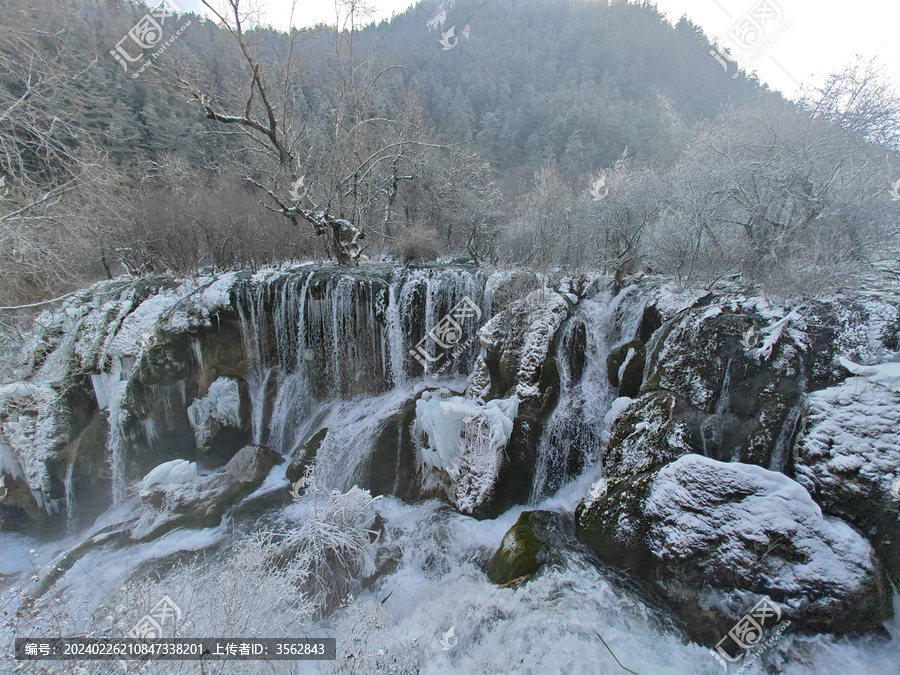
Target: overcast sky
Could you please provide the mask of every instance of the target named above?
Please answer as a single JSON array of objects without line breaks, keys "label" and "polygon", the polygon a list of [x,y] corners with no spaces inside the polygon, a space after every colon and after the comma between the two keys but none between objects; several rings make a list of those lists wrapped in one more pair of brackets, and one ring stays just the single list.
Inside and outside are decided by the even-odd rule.
[{"label": "overcast sky", "polygon": [[[685,14],[709,36],[731,49],[731,53],[745,70],[756,70],[760,80],[792,97],[799,93],[801,86],[820,83],[828,73],[839,70],[859,53],[866,58],[877,56],[894,82],[900,87],[900,2],[896,0],[858,0],[854,2],[840,2],[836,0],[663,0],[656,0],[657,7],[673,22]],[[294,10],[294,26],[305,26],[321,23],[334,24],[333,0],[300,0]],[[255,0],[271,25],[282,28],[288,27],[292,0]],[[753,15],[764,17],[763,21],[757,21],[762,37],[753,48],[742,48],[730,34]],[[373,18],[379,20],[401,12],[413,4],[410,0],[370,0],[369,5],[374,8]],[[184,10],[200,7],[199,0],[175,0]],[[775,3],[774,9],[759,8],[759,2]],[[477,34],[477,14],[471,20],[473,34]],[[745,32],[745,43],[753,41],[757,36]]]}]

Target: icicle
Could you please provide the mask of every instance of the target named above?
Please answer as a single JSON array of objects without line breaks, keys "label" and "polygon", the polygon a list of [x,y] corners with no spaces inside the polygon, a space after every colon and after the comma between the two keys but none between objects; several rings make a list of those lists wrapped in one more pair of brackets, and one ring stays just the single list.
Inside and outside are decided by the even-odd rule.
[{"label": "icicle", "polygon": [[390,354],[390,364],[391,380],[394,387],[400,387],[406,380],[406,374],[404,366],[405,350],[402,322],[401,317],[400,298],[405,287],[404,278],[398,275],[396,280],[392,280],[388,290],[389,297],[386,315],[387,331]]},{"label": "icicle", "polygon": [[198,366],[199,366],[203,380],[206,377],[204,363],[202,352],[202,346],[199,340],[195,339],[192,339],[191,343],[194,356]]}]

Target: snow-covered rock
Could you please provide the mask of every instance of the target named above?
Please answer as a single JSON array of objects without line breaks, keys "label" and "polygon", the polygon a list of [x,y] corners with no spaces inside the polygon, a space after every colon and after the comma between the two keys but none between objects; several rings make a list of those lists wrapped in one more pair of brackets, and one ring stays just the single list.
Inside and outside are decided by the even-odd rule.
[{"label": "snow-covered rock", "polygon": [[809,394],[802,426],[795,445],[794,456],[796,480],[808,490],[827,513],[843,517],[861,529],[869,538],[896,583],[900,583],[900,502],[894,496],[900,477],[900,394],[884,388],[877,379],[868,377],[852,377],[836,386]]},{"label": "snow-covered rock", "polygon": [[273,466],[285,462],[280,455],[267,446],[245,446],[221,470],[207,476],[196,476],[196,466],[183,460],[174,460],[154,469],[144,480],[140,496],[145,508],[137,522],[132,525],[130,535],[133,540],[150,540],[175,527],[209,527],[217,524],[229,506],[258,487],[266,478]]},{"label": "snow-covered rock", "polygon": [[206,395],[196,399],[187,409],[188,418],[194,433],[198,449],[207,450],[217,433],[224,427],[230,427],[238,429],[242,427],[240,386],[237,380],[233,378],[223,377],[215,380],[210,386]]},{"label": "snow-covered rock", "polygon": [[[511,388],[521,401],[539,398],[542,393],[539,381],[559,327],[568,316],[568,303],[562,295],[546,288],[542,288],[528,294],[524,299],[514,302],[503,312],[493,317],[479,332],[480,343],[485,351],[476,364],[475,373],[467,391],[471,397],[484,401],[504,394]],[[496,361],[494,369],[501,380],[497,382],[491,376],[492,364]],[[498,384],[503,393],[497,393]]]},{"label": "snow-covered rock", "polygon": [[[582,509],[578,516],[582,538],[601,555],[623,542],[639,564],[635,569],[662,589],[697,640],[710,644],[718,640],[723,626],[730,625],[742,616],[748,600],[768,595],[792,621],[793,628],[815,632],[845,632],[874,629],[891,614],[889,592],[879,563],[869,543],[845,522],[825,516],[803,487],[782,474],[751,465],[721,462],[690,453],[663,467],[653,477],[642,503],[632,511],[637,517],[610,523],[607,531],[592,529],[592,514]],[[609,497],[598,495],[592,509]]]},{"label": "snow-covered rock", "polygon": [[196,463],[181,459],[176,459],[161,464],[149,472],[143,479],[140,486],[141,491],[147,491],[156,486],[163,487],[191,482],[197,479],[197,468]]},{"label": "snow-covered rock", "polygon": [[852,362],[842,357],[838,359],[842,366],[855,375],[862,377],[895,393],[900,393],[900,362],[890,362],[869,366],[863,366]]}]

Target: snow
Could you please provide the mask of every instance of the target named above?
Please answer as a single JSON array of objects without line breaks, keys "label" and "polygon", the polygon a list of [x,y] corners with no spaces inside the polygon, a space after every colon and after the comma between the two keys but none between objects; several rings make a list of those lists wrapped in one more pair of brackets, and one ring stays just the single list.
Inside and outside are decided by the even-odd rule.
[{"label": "snow", "polygon": [[693,306],[698,300],[708,295],[708,291],[700,289],[679,289],[678,285],[673,282],[668,282],[659,288],[654,295],[654,304],[664,319],[668,319],[682,311]]},{"label": "snow", "polygon": [[231,300],[231,292],[238,278],[238,273],[228,273],[216,279],[207,285],[200,295],[199,305],[210,313],[215,313],[230,306]]},{"label": "snow", "polygon": [[239,428],[241,424],[240,409],[240,391],[238,381],[232,378],[222,377],[215,380],[210,386],[206,396],[196,399],[187,409],[188,418],[195,435],[197,447],[203,449],[208,448],[209,443],[220,428],[225,427]]},{"label": "snow", "polygon": [[612,403],[604,418],[603,423],[602,440],[604,444],[608,444],[611,437],[611,429],[618,417],[636,400],[628,397],[618,397]]},{"label": "snow", "polygon": [[[542,288],[528,294],[524,299],[513,302],[507,310],[495,316],[479,330],[479,337],[482,347],[490,351],[504,351],[504,359],[512,359],[517,365],[516,388],[515,395],[522,401],[540,396],[538,377],[554,338],[562,323],[568,316],[568,303],[563,296],[546,288]],[[491,387],[483,356],[476,362],[476,372],[470,386],[470,393],[482,398]]]},{"label": "snow", "polygon": [[[753,465],[721,462],[698,455],[685,455],[662,469],[654,480],[646,505],[651,524],[647,540],[655,556],[677,566],[679,560],[691,560],[709,578],[719,570],[728,569],[745,584],[763,583],[797,610],[810,604],[825,603],[860,591],[873,577],[872,549],[868,542],[849,525],[841,520],[823,517],[821,509],[801,485],[782,474]],[[774,547],[764,566],[759,565],[758,550],[766,550],[779,538],[785,540],[792,551],[790,556],[781,557]],[[811,597],[809,589],[817,589]]]},{"label": "snow", "polygon": [[[792,312],[761,331],[765,336],[761,345],[748,351],[747,356],[756,359],[758,363],[761,360],[766,361],[771,357],[774,347],[777,345],[789,323],[794,322],[801,326],[804,324],[802,318],[796,310]],[[805,334],[798,330],[794,330],[788,334],[801,348],[805,348],[807,342]]]},{"label": "snow", "polygon": [[198,476],[196,463],[181,459],[176,459],[161,464],[153,469],[145,476],[141,482],[141,490],[144,491],[155,485],[163,486],[189,483],[195,480]]},{"label": "snow", "polygon": [[5,445],[3,464],[13,465],[13,459],[22,472],[37,503],[42,506],[50,504],[43,496],[49,494],[51,486],[46,462],[54,457],[55,453],[68,443],[70,413],[60,402],[60,394],[50,387],[23,383],[15,383],[4,387],[6,396],[0,396],[0,445]]},{"label": "snow", "polygon": [[829,494],[851,503],[855,500],[872,498],[873,493],[890,494],[895,481],[900,480],[900,395],[887,392],[868,378],[853,377],[836,386],[810,394],[807,400],[806,422],[796,444],[796,480],[812,492]]},{"label": "snow", "polygon": [[592,508],[594,504],[605,496],[608,490],[608,482],[606,478],[601,478],[593,484],[584,499],[584,510],[588,511]]},{"label": "snow", "polygon": [[889,362],[871,366],[864,366],[856,364],[840,356],[839,361],[842,366],[855,375],[861,376],[871,381],[896,393],[900,393],[900,362]]},{"label": "snow", "polygon": [[7,444],[0,442],[0,474],[6,474],[13,478],[23,478],[24,474],[16,456]]},{"label": "snow", "polygon": [[12,401],[18,401],[27,396],[33,395],[38,392],[40,388],[38,386],[24,382],[17,382],[0,386],[0,399],[4,399]]}]

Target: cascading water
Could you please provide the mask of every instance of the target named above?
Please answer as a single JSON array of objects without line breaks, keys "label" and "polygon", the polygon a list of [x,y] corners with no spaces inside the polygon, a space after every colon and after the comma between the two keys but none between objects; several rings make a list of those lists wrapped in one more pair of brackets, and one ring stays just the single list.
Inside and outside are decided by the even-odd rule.
[{"label": "cascading water", "polygon": [[[288,455],[307,439],[311,415],[323,416],[321,405],[334,406],[343,399],[386,392],[424,374],[420,365],[408,355],[410,348],[427,335],[450,309],[467,297],[477,304],[482,301],[484,278],[474,270],[445,268],[402,270],[385,267],[366,273],[352,273],[335,270],[310,270],[277,275],[258,275],[241,283],[235,293],[246,359],[253,443],[264,443]],[[473,338],[449,366],[449,372],[462,373],[469,367],[479,347]],[[432,356],[437,348],[430,339],[424,339],[425,347]],[[469,326],[468,333],[473,333],[478,326]]]},{"label": "cascading water", "polygon": [[[531,499],[533,503],[552,495],[563,485],[578,476],[585,469],[598,461],[605,443],[603,433],[608,425],[607,415],[617,395],[607,376],[606,356],[617,344],[634,339],[646,301],[633,294],[633,286],[615,294],[610,290],[602,291],[592,298],[587,298],[579,302],[571,319],[564,324],[556,349],[556,359],[560,382],[560,399],[546,424],[538,446],[537,463]],[[584,365],[579,377],[574,378],[569,368],[576,345],[574,333],[578,330],[585,330]]]}]

